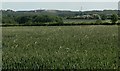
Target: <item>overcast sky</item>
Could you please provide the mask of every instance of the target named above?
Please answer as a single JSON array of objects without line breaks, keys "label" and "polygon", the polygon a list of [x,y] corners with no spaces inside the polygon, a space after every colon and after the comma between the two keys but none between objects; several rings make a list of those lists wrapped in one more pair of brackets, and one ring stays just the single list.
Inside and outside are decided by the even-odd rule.
[{"label": "overcast sky", "polygon": [[103,9],[112,10],[110,9],[115,10],[119,9],[118,8],[118,2],[3,2],[2,5],[2,9],[6,9],[5,10],[7,9],[11,9],[16,11],[17,10],[29,10],[44,9],[48,9],[52,10],[50,9],[54,10],[52,9],[63,10],[71,10],[76,11],[83,10],[81,11],[92,10],[105,10]]},{"label": "overcast sky", "polygon": [[116,2],[120,1],[120,0],[0,0],[0,1],[5,2]]}]

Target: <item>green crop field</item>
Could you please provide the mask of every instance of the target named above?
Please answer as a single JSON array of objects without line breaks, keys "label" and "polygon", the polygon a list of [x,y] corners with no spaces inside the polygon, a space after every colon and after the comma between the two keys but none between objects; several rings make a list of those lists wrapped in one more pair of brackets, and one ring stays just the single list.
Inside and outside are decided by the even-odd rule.
[{"label": "green crop field", "polygon": [[117,25],[111,26],[103,26],[101,25],[95,26],[91,25],[93,26],[46,26],[22,27],[3,27],[2,30],[3,33],[2,34],[3,39],[2,40],[2,47],[3,54],[2,52],[3,57],[2,59],[3,65],[2,69],[34,69],[74,69],[100,69],[117,69],[118,64],[117,66],[118,57],[117,53],[118,49],[118,27]]},{"label": "green crop field", "polygon": [[66,20],[62,20],[66,23],[85,23],[83,22],[88,23],[93,23],[97,21],[95,20],[86,20],[80,19],[82,20],[78,19],[64,19]]},{"label": "green crop field", "polygon": [[[64,22],[65,23],[96,23],[97,20],[93,19],[95,20],[91,20],[87,19],[89,20],[81,19],[82,20],[78,19],[67,19],[63,20]],[[112,22],[109,20],[102,20],[103,23],[107,22],[108,23]]]}]

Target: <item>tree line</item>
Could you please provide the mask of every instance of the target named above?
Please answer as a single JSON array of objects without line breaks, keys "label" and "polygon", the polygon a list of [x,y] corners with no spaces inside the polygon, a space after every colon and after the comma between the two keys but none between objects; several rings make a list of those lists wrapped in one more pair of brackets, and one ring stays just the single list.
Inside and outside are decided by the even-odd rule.
[{"label": "tree line", "polygon": [[108,16],[104,14],[99,14],[101,15],[97,14],[95,15],[85,15],[79,16],[67,17],[67,19],[78,19],[87,20],[85,19],[92,20],[93,19],[99,21],[97,20],[101,21],[106,20],[111,20],[111,23],[115,23],[120,19],[117,14],[113,14],[109,16]]},{"label": "tree line", "polygon": [[[94,19],[96,20],[95,23],[85,23],[87,22],[81,23],[77,23],[78,24],[103,24],[104,19],[105,20],[109,20],[107,19],[111,20],[111,23],[105,22],[108,24],[112,24],[110,23],[114,24],[118,23],[119,18],[120,19],[118,15],[116,14],[112,14],[109,16],[104,15],[106,14],[83,14],[83,13],[80,15],[76,13],[78,15],[69,16],[69,12],[68,15],[61,16],[61,15],[59,17],[59,14],[58,15],[56,14],[50,14],[48,13],[42,14],[38,12],[39,13],[31,12],[21,12],[7,11],[3,11],[2,14],[2,24],[5,25],[48,25],[52,24],[52,25],[54,24],[59,25],[70,24],[74,25],[72,24],[77,24],[75,23],[65,23],[64,20],[67,19],[81,19],[83,17],[85,19]],[[80,17],[75,17],[77,16],[82,16]],[[61,12],[60,14],[63,14]],[[85,17],[86,16],[88,17]]]},{"label": "tree line", "polygon": [[24,24],[28,25],[26,24],[30,25],[35,24],[48,23],[63,23],[63,22],[62,18],[57,16],[43,15],[26,15],[18,16],[6,15],[8,16],[3,16],[2,21],[3,24]]}]

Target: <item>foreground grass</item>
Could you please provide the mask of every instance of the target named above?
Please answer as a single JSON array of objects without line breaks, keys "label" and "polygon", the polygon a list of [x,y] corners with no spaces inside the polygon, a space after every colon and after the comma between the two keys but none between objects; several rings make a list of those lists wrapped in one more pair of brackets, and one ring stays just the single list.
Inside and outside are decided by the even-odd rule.
[{"label": "foreground grass", "polygon": [[78,69],[87,69],[85,68],[92,69],[101,69],[99,68],[106,69],[116,69],[117,67],[117,56],[118,44],[117,46],[118,31],[117,26],[66,26],[52,27],[54,26],[48,27],[43,26],[45,27],[40,26],[42,27],[3,27],[3,35],[2,33],[3,39],[3,44],[2,42],[3,48],[3,69],[17,68],[18,69],[34,69],[32,68],[41,69],[58,69],[56,68],[65,69],[69,69],[73,68]]}]

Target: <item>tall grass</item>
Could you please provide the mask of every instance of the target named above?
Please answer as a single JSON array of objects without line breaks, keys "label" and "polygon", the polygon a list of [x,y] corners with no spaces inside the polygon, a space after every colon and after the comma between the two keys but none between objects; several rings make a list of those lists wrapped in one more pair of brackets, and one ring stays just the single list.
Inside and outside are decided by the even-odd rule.
[{"label": "tall grass", "polygon": [[3,50],[3,69],[49,69],[95,69],[116,69],[117,67],[117,56],[118,44],[117,46],[118,31],[117,26],[99,26],[101,25],[97,26],[54,26],[44,27],[46,26],[36,27],[3,27],[3,35],[2,33],[3,39],[3,44],[2,42]]}]

